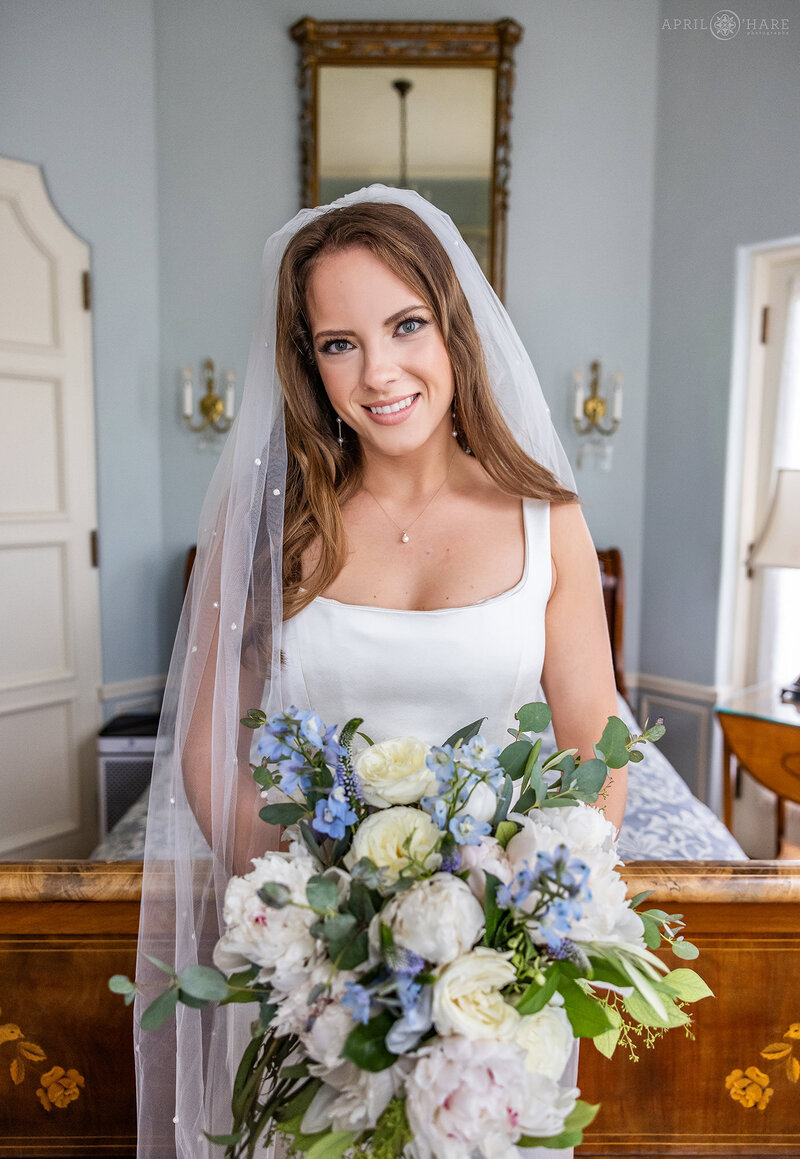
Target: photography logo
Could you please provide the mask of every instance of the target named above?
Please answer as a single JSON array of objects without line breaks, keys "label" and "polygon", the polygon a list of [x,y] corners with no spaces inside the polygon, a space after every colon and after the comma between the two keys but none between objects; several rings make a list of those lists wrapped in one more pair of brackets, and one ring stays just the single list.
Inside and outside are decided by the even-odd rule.
[{"label": "photography logo", "polygon": [[737,14],[731,10],[720,10],[712,16],[709,26],[712,35],[719,40],[729,40],[736,36],[740,29],[741,23]]}]

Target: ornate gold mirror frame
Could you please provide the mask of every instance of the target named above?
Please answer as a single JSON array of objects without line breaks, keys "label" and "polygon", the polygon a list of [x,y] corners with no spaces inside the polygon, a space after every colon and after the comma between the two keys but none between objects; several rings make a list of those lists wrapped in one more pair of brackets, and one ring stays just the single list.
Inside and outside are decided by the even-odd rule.
[{"label": "ornate gold mirror frame", "polygon": [[[522,37],[522,27],[510,18],[494,22],[406,22],[318,21],[306,16],[294,24],[289,32],[300,48],[299,83],[301,94],[300,137],[301,207],[327,203],[321,164],[322,128],[331,122],[330,110],[322,107],[335,69],[398,69],[396,80],[389,72],[382,86],[396,90],[397,119],[392,111],[391,124],[380,117],[372,105],[373,123],[378,115],[376,142],[395,148],[399,136],[402,161],[395,180],[380,175],[370,178],[394,185],[410,185],[451,214],[474,251],[497,294],[502,298],[505,279],[506,222],[511,149],[510,142],[511,103],[514,81],[513,49]],[[414,86],[403,74],[428,80],[420,70],[434,68],[482,70],[446,78],[471,90],[487,91],[490,107],[481,109],[480,119],[486,134],[486,176],[479,200],[485,203],[485,225],[466,225],[425,186],[425,177],[414,181],[413,164],[409,175],[405,170],[407,109],[404,98]],[[344,85],[353,79],[352,100],[346,90],[333,99],[344,114],[334,124],[341,124],[342,142],[359,140],[355,112],[360,110],[361,78],[353,72],[336,77]],[[442,149],[451,139],[442,125],[438,129],[431,108],[416,112],[418,126],[423,124],[429,154],[437,136]],[[460,104],[450,99],[447,114],[458,117]],[[466,112],[462,123],[466,136],[473,123]],[[355,187],[369,183],[355,175]],[[416,84],[420,95],[426,87]]]}]

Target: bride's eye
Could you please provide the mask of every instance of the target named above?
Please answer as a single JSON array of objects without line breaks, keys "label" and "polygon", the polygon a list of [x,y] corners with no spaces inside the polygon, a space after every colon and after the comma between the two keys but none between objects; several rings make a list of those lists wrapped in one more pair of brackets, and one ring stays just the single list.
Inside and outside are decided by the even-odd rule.
[{"label": "bride's eye", "polygon": [[346,352],[346,349],[352,345],[347,339],[329,339],[320,348],[320,353],[331,353],[336,354]]},{"label": "bride's eye", "polygon": [[[402,334],[411,334],[416,333],[428,323],[426,319],[418,317],[409,317],[401,321],[398,325],[398,331]],[[413,327],[413,329],[406,329],[406,327]]]}]

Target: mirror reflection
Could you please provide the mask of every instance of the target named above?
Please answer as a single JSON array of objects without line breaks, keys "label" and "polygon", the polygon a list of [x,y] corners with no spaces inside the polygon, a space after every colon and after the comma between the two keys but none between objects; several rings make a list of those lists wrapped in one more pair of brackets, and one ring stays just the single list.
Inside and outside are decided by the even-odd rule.
[{"label": "mirror reflection", "polygon": [[493,71],[487,68],[441,67],[322,66],[319,70],[319,111],[318,142],[320,203],[328,203],[360,186],[376,183],[412,188],[449,214],[472,250],[487,277],[491,278],[490,262],[495,80]]}]

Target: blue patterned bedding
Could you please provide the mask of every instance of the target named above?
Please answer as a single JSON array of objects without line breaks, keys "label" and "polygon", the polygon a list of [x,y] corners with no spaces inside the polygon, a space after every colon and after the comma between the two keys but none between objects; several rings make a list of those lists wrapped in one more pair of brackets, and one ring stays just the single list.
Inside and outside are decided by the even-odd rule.
[{"label": "blue patterned bedding", "polygon": [[[655,744],[645,744],[642,749],[645,758],[639,763],[631,763],[628,768],[628,798],[625,816],[619,840],[619,854],[624,861],[643,860],[746,860],[747,856],[723,824],[709,808],[693,796],[687,785]],[[146,790],[121,819],[107,837],[89,856],[94,860],[139,860],[143,857],[148,795]],[[619,714],[633,733],[641,731],[624,699],[619,697]],[[554,751],[556,746],[551,728],[544,735],[543,749]]]}]

